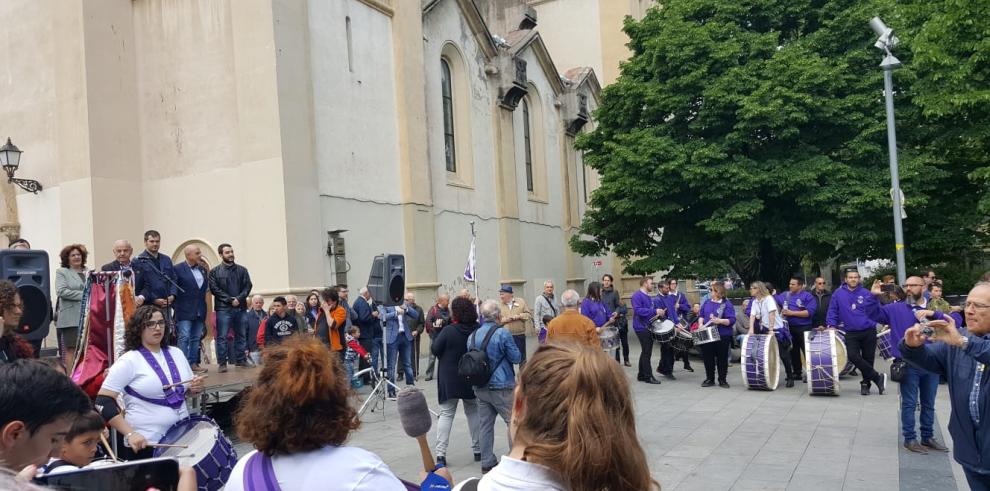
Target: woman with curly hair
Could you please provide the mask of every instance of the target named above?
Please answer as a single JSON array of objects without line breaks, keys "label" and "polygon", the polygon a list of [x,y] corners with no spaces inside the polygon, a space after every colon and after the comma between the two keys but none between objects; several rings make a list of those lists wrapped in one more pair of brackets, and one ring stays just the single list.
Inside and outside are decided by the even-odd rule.
[{"label": "woman with curly hair", "polygon": [[309,336],[296,336],[268,350],[256,383],[247,396],[235,419],[236,431],[241,440],[251,442],[256,449],[240,458],[224,488],[228,491],[251,489],[279,490],[320,489],[381,491],[406,489],[377,455],[362,449],[343,445],[349,434],[360,426],[355,409],[347,403],[351,385],[342,375],[339,357],[333,356],[319,339]]},{"label": "woman with curly hair", "polygon": [[[125,327],[125,353],[111,366],[95,401],[98,410],[106,422],[122,436],[123,446],[118,453],[125,461],[151,457],[153,452],[148,443],[157,443],[172,425],[190,415],[185,403],[186,393],[197,394],[203,390],[203,377],[194,378],[191,367],[180,349],[163,344],[167,328],[163,310],[153,305],[143,305],[137,309]],[[126,417],[120,414],[117,402],[118,395],[123,395]],[[166,386],[188,380],[193,382],[166,389]]]},{"label": "woman with curly hair", "polygon": [[521,372],[515,389],[510,432],[512,443],[510,453],[479,481],[468,478],[454,489],[476,489],[480,491],[509,489],[542,491],[659,490],[659,484],[651,477],[646,457],[637,437],[633,405],[628,383],[623,370],[599,349],[570,343],[541,345]]},{"label": "woman with curly hair", "polygon": [[0,363],[12,362],[17,359],[26,359],[34,357],[34,350],[30,344],[15,333],[23,314],[23,305],[16,286],[9,280],[0,280],[0,311],[3,317],[3,323],[0,327]]},{"label": "woman with curly hair", "polygon": [[77,344],[81,313],[81,303],[86,283],[86,271],[85,266],[88,254],[84,244],[71,244],[64,247],[60,253],[61,267],[56,271],[55,284],[55,292],[57,297],[56,320],[57,336],[60,354],[63,360],[67,365],[71,366]]}]

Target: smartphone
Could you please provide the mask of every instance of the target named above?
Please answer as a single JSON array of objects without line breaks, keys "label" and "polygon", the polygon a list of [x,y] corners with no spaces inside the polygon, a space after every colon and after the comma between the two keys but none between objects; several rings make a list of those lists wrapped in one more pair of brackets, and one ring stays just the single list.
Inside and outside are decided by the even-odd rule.
[{"label": "smartphone", "polygon": [[66,491],[87,490],[116,491],[146,491],[150,488],[166,491],[178,491],[179,467],[176,458],[155,458],[129,462],[125,462],[93,468],[83,468],[78,470],[43,476],[35,481],[52,488]]}]

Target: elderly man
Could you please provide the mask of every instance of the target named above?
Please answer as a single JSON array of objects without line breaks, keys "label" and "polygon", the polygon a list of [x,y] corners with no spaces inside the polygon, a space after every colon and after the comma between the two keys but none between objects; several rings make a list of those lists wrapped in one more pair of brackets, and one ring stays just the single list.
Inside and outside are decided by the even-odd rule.
[{"label": "elderly man", "polygon": [[[382,355],[382,328],[379,319],[379,312],[373,307],[373,300],[367,287],[362,287],[359,291],[359,295],[352,306],[353,316],[353,323],[359,327],[361,332],[359,339],[359,343],[365,351],[372,354],[372,365],[378,372],[380,359]],[[358,368],[367,368],[366,362],[362,361]],[[370,382],[371,378],[365,374],[365,383]]]},{"label": "elderly man", "polygon": [[174,268],[178,285],[182,290],[177,292],[174,304],[178,347],[182,351],[194,372],[201,373],[207,371],[200,367],[200,341],[203,333],[207,311],[207,306],[205,296],[208,289],[208,272],[201,262],[201,249],[195,245],[188,245],[183,249],[185,261],[175,264]]},{"label": "elderly man", "polygon": [[247,348],[253,359],[248,359],[252,364],[260,359],[259,347],[256,339],[259,327],[264,320],[268,317],[267,312],[264,308],[264,298],[260,295],[255,294],[251,299],[250,307],[244,316],[244,320],[247,344]]},{"label": "elderly man", "polygon": [[[904,360],[917,367],[946,377],[950,396],[951,410],[949,429],[953,442],[953,457],[963,468],[972,490],[990,490],[990,461],[987,457],[990,446],[990,372],[987,368],[990,363],[990,282],[980,282],[969,292],[964,310],[967,328],[957,328],[951,316],[945,316],[944,320],[930,321],[926,327],[935,329],[933,334],[927,334],[922,326],[916,324],[907,330],[898,348]],[[924,343],[929,339],[936,342],[930,344]]]},{"label": "elderly man", "polygon": [[554,298],[554,284],[552,280],[547,280],[544,284],[544,289],[542,293],[535,298],[534,305],[534,325],[538,334],[538,339],[540,343],[545,342],[547,334],[547,323],[558,315],[559,310],[559,306]]},{"label": "elderly man", "polygon": [[295,318],[297,326],[299,332],[312,332],[313,327],[308,325],[305,315],[297,313],[298,297],[290,294],[285,296],[286,305],[285,306],[288,313]]},{"label": "elderly man", "polygon": [[[432,342],[445,326],[451,323],[451,313],[449,308],[450,296],[446,293],[441,293],[437,298],[436,304],[427,312],[425,325],[432,344]],[[431,350],[425,376],[425,381],[432,381],[434,372],[436,359]]]},{"label": "elderly man", "polygon": [[413,354],[412,359],[414,378],[418,380],[419,375],[420,349],[420,339],[425,327],[425,313],[422,307],[417,304],[415,294],[411,292],[407,292],[404,297],[407,307],[416,311],[417,315],[414,316],[409,327],[412,331],[414,337],[413,344]]},{"label": "elderly man", "polygon": [[573,342],[590,346],[598,349],[601,345],[597,335],[598,331],[593,321],[579,312],[580,295],[574,289],[569,289],[562,294],[561,299],[563,310],[559,316],[550,321],[547,328],[548,332],[546,338],[548,343]]},{"label": "elderly man", "polygon": [[102,266],[100,270],[107,272],[111,271],[132,270],[132,264],[131,260],[133,252],[133,248],[129,241],[122,239],[114,241],[112,251],[114,256],[114,260]]},{"label": "elderly man", "polygon": [[500,300],[499,304],[500,308],[501,325],[507,328],[522,355],[519,365],[521,370],[526,361],[526,327],[532,320],[532,314],[526,303],[523,299],[514,297],[513,293],[513,289],[511,285],[505,284],[500,289]]}]

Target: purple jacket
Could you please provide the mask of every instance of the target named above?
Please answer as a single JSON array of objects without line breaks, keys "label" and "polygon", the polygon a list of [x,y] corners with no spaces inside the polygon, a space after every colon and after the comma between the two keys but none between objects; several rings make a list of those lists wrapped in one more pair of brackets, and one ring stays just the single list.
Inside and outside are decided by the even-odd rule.
[{"label": "purple jacket", "polygon": [[594,300],[589,297],[585,297],[582,301],[580,308],[580,313],[593,321],[596,327],[602,327],[609,319],[611,313],[607,307],[603,302]]},{"label": "purple jacket", "polygon": [[813,318],[818,308],[817,302],[814,296],[808,292],[803,290],[795,295],[789,292],[780,293],[774,297],[781,311],[785,309],[793,311],[808,311],[809,317],[784,316],[783,320],[785,320],[789,326],[800,327],[812,327]]},{"label": "purple jacket", "polygon": [[665,315],[665,319],[669,320],[675,323],[675,324],[679,322],[678,314],[676,308],[676,296],[659,294],[651,298],[655,308],[666,309]]},{"label": "purple jacket", "polygon": [[870,291],[861,286],[851,291],[844,285],[834,291],[829,305],[826,320],[827,326],[839,328],[847,332],[860,331],[875,329],[878,322],[879,303]]},{"label": "purple jacket", "polygon": [[[891,333],[891,337],[892,355],[896,358],[901,358],[899,346],[900,342],[904,337],[906,330],[917,323],[917,319],[915,315],[915,309],[906,303],[898,301],[881,306],[879,310],[879,322],[889,325]],[[935,312],[933,319],[940,320],[944,318],[942,312]]]},{"label": "purple jacket", "polygon": [[630,301],[633,312],[633,329],[637,332],[641,332],[648,329],[650,321],[656,314],[654,305],[650,296],[640,289],[633,293]]},{"label": "purple jacket", "polygon": [[678,292],[670,294],[671,300],[676,307],[675,309],[679,317],[685,317],[691,310],[691,306],[684,294],[678,291]]},{"label": "purple jacket", "polygon": [[[719,302],[708,299],[701,307],[699,318],[700,325],[704,325],[708,321],[711,316],[722,319],[726,319],[730,321],[729,325],[725,326],[721,325],[718,326],[719,335],[723,337],[731,337],[733,334],[733,329],[736,319],[734,307],[730,301],[726,300]],[[724,305],[721,315],[718,314],[718,309]]]}]

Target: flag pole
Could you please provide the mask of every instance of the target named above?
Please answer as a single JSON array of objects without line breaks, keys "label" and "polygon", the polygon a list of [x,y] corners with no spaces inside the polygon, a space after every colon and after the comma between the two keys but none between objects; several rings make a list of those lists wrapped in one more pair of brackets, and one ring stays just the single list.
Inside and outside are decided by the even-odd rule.
[{"label": "flag pole", "polygon": [[[475,261],[473,275],[473,280],[475,288],[475,298],[480,300],[479,289],[477,275],[477,254],[475,248]],[[470,224],[472,239],[472,244],[476,244],[476,238],[475,221],[471,220]]]}]

